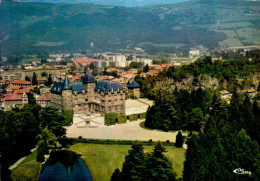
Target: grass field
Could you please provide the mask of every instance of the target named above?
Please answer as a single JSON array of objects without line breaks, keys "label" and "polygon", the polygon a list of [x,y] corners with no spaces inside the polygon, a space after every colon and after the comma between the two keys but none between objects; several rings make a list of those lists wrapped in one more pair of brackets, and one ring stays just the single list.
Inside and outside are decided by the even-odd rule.
[{"label": "grass field", "polygon": [[15,181],[33,181],[37,180],[38,174],[39,174],[40,166],[41,163],[37,162],[36,160],[36,156],[37,152],[35,151],[32,153],[23,160],[16,168],[12,170],[11,177],[12,180]]},{"label": "grass field", "polygon": [[[73,145],[68,149],[82,155],[82,158],[86,163],[91,173],[93,181],[108,181],[116,168],[122,169],[122,165],[125,157],[128,153],[128,150],[132,147],[129,145],[107,145],[91,144],[80,143]],[[185,149],[176,148],[171,146],[167,146],[166,149],[167,150],[166,157],[172,162],[173,166],[178,178],[182,177],[183,165],[185,158]],[[153,150],[154,146],[144,146],[145,152],[149,152]]]}]

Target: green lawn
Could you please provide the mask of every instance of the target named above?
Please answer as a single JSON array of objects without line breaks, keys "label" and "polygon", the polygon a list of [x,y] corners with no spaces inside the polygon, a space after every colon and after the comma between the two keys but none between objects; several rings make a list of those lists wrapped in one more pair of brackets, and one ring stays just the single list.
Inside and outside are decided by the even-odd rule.
[{"label": "green lawn", "polygon": [[[132,147],[129,145],[105,145],[95,144],[80,143],[73,145],[68,149],[82,155],[82,158],[86,163],[91,173],[93,181],[109,181],[112,174],[116,168],[122,169],[122,165],[124,161],[125,155],[128,155],[128,150]],[[185,149],[172,147],[173,146],[166,146],[167,151],[166,155],[173,165],[173,167],[179,178],[182,176],[183,165],[185,158]],[[149,152],[153,150],[154,146],[144,146],[145,152]]]},{"label": "green lawn", "polygon": [[32,153],[23,160],[16,168],[12,170],[11,177],[13,181],[33,181],[37,180],[38,175],[40,170],[40,163],[36,161],[36,156],[37,152],[35,151]]}]

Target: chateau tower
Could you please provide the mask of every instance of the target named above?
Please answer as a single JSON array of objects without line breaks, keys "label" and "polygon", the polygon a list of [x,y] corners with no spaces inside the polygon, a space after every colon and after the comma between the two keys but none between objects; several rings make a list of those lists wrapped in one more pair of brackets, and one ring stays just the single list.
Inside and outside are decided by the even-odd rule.
[{"label": "chateau tower", "polygon": [[95,77],[91,74],[86,74],[83,78],[82,80],[85,88],[86,90],[86,97],[87,101],[94,101],[95,99],[95,93],[94,88],[95,90],[96,81]]},{"label": "chateau tower", "polygon": [[67,109],[72,109],[72,93],[68,78],[67,77],[66,75],[63,85],[62,90],[62,95],[63,109],[69,110]]}]

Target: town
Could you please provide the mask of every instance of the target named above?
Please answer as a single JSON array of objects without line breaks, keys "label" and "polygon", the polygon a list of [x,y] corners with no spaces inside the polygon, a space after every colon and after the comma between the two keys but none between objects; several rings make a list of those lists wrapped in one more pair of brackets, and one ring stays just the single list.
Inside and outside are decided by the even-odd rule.
[{"label": "town", "polygon": [[0,0],[0,46],[0,180],[7,181],[79,181],[188,181],[259,180],[260,176],[260,50],[259,22],[260,1],[252,0],[203,1],[179,0],[134,0],[130,1],[98,0],[4,0]]}]

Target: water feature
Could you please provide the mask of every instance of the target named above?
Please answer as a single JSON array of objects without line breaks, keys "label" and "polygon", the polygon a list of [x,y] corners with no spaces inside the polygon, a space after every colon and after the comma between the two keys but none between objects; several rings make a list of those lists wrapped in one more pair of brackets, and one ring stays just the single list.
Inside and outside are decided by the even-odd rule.
[{"label": "water feature", "polygon": [[47,161],[43,166],[39,181],[92,181],[91,176],[89,171],[86,165],[82,159],[75,153],[70,151],[55,151],[51,153],[50,157]]}]

